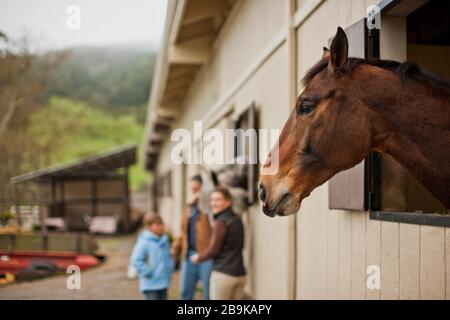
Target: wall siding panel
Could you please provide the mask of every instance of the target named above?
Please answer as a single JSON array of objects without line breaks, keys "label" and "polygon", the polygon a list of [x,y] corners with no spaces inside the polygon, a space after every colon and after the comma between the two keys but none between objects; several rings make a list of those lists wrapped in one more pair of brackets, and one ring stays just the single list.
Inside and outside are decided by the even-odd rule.
[{"label": "wall siding panel", "polygon": [[[442,228],[410,225],[369,220],[368,213],[328,210],[328,186],[326,182],[305,199],[297,219],[296,298],[303,299],[416,299],[450,299],[450,232]],[[225,24],[213,48],[210,61],[202,67],[181,107],[184,112],[174,124],[174,128],[185,128],[192,130],[194,120],[201,120],[208,111],[241,77],[242,73],[288,24],[286,13],[288,0],[247,0],[238,2],[236,9]],[[247,223],[247,262],[249,281],[247,288],[254,299],[286,299],[288,295],[288,219],[279,218],[271,219],[263,215],[259,204],[251,207]],[[251,76],[224,104],[233,117],[255,100],[259,110],[260,128],[282,128],[289,114],[289,87],[288,52],[284,43],[273,52]],[[301,79],[306,71],[322,57],[322,48],[334,34],[338,25],[346,28],[364,17],[367,6],[378,3],[378,0],[326,0],[297,28],[297,79]],[[165,198],[160,201],[160,212],[173,232],[178,236],[182,204],[185,194],[175,190],[173,199]],[[158,165],[158,172],[174,171],[174,181],[183,181],[182,170],[174,170],[174,166],[170,160],[171,142],[168,138],[162,147]],[[366,271],[369,265],[381,266],[381,290],[369,290],[366,285],[367,276]],[[311,0],[297,0],[298,6],[305,6]],[[191,166],[187,166],[187,177],[196,170]],[[180,183],[174,183],[174,189],[181,189]]]},{"label": "wall siding panel", "polygon": [[338,268],[339,272],[339,299],[351,299],[351,281],[352,271],[351,264],[352,232],[352,222],[351,213],[347,212],[339,212],[339,233],[339,264]]},{"label": "wall siding panel", "polygon": [[[381,263],[381,222],[379,221],[370,220],[368,213],[366,216],[367,233],[366,231],[366,268],[370,266],[376,266],[380,269]],[[366,287],[366,298],[372,300],[380,300],[380,289],[370,289]],[[366,272],[366,284],[368,276]]]},{"label": "wall siding panel", "polygon": [[351,268],[352,272],[351,291],[351,298],[360,300],[366,298],[366,228],[366,213],[360,212],[352,212],[352,237]]},{"label": "wall siding panel", "polygon": [[420,273],[420,226],[416,225],[400,224],[400,234],[399,238],[400,244],[400,272],[399,276],[400,278],[399,299],[415,300],[419,299]]},{"label": "wall siding panel", "polygon": [[381,222],[381,274],[381,299],[393,300],[399,298],[399,223]]},{"label": "wall siding panel", "polygon": [[425,226],[421,226],[420,243],[420,299],[445,299],[445,237],[445,229],[443,228]]}]

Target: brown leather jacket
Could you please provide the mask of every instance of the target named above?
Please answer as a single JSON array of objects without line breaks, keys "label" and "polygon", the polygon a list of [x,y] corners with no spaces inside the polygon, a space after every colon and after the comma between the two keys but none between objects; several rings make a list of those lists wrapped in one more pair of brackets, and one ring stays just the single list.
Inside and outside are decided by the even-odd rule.
[{"label": "brown leather jacket", "polygon": [[[208,249],[210,238],[212,233],[209,219],[207,215],[201,212],[196,222],[196,247],[197,253],[202,253]],[[181,257],[183,260],[187,257],[187,253],[189,248],[188,239],[188,223],[191,212],[191,208],[189,205],[184,211],[182,219],[181,234]]]}]

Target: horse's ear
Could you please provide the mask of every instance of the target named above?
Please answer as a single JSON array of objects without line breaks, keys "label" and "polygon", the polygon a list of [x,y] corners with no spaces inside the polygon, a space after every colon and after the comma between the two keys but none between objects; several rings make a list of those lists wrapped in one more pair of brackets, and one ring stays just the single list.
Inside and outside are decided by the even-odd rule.
[{"label": "horse's ear", "polygon": [[327,58],[330,56],[330,50],[328,48],[324,47],[323,48],[323,54],[322,59]]},{"label": "horse's ear", "polygon": [[330,71],[334,73],[341,71],[345,65],[348,59],[348,39],[344,31],[341,27],[338,27],[336,35],[332,42],[330,50],[330,65],[329,63]]}]

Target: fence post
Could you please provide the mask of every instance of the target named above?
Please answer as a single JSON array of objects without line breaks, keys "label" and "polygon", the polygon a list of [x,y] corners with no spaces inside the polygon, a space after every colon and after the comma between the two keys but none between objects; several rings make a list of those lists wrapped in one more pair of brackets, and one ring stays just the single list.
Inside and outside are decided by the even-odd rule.
[{"label": "fence post", "polygon": [[15,212],[18,225],[20,228],[22,225],[22,220],[20,206],[20,197],[19,195],[20,193],[18,189],[20,188],[15,184],[14,183],[13,192],[13,200],[15,207]]}]

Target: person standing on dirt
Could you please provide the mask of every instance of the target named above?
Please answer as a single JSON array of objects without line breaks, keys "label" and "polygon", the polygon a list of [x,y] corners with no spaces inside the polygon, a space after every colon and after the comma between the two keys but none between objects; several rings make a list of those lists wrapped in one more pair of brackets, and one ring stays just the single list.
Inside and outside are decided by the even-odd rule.
[{"label": "person standing on dirt", "polygon": [[181,240],[179,243],[182,247],[177,251],[182,251],[181,258],[182,262],[181,273],[181,299],[186,300],[193,300],[197,283],[200,279],[203,289],[203,298],[209,301],[209,285],[212,268],[212,260],[205,260],[199,264],[193,264],[189,259],[194,255],[198,253],[202,253],[207,249],[210,240],[211,230],[209,218],[206,213],[202,212],[199,208],[199,202],[201,194],[203,181],[200,175],[195,175],[190,180],[190,186],[192,194],[192,198],[189,202],[187,207],[184,212],[182,219],[181,233]]},{"label": "person standing on dirt", "polygon": [[139,289],[143,294],[146,300],[167,300],[167,291],[169,287],[174,267],[174,262],[170,252],[170,245],[168,237],[164,233],[164,225],[161,217],[152,213],[145,213],[143,220],[145,228],[140,235],[133,250],[131,257],[132,264],[136,269],[139,279]]}]

